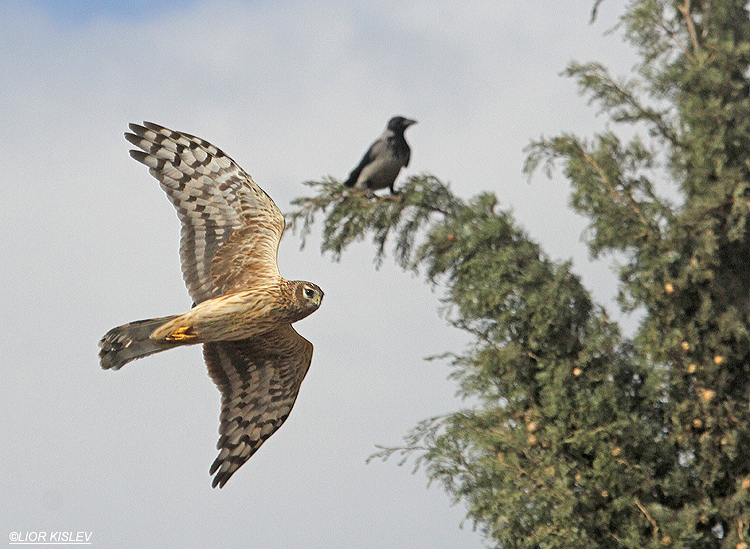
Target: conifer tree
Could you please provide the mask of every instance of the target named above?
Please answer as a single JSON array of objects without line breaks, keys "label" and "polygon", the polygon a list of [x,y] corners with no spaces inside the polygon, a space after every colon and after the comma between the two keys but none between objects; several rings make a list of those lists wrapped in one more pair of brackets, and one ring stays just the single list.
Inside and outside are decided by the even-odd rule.
[{"label": "conifer tree", "polygon": [[744,2],[725,0],[633,0],[622,17],[621,28],[642,59],[632,76],[618,80],[598,63],[571,63],[566,72],[610,119],[613,128],[587,139],[565,133],[530,144],[526,170],[562,168],[572,186],[572,206],[589,220],[588,244],[594,257],[617,253],[619,264],[619,303],[624,311],[643,311],[635,337],[625,338],[566,263],[552,262],[488,192],[465,201],[453,195],[449,186],[430,174],[408,178],[399,195],[378,197],[347,191],[333,178],[309,183],[316,195],[296,200],[290,219],[305,237],[318,214],[324,214],[322,250],[339,257],[352,242],[371,235],[380,260],[390,244],[398,264],[444,286],[449,322],[474,336],[471,346],[450,356],[460,393],[478,404],[443,417],[425,420],[406,436],[404,447],[383,449],[377,456],[410,455],[459,502],[488,540],[499,548],[636,548],[649,547],[749,549],[750,545],[750,331],[750,90],[750,21]]}]

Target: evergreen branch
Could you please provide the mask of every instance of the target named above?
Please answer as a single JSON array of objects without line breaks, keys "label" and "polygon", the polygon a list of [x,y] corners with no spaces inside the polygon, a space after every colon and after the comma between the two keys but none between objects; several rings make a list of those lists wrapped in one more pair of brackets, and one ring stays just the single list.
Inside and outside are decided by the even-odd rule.
[{"label": "evergreen branch", "polygon": [[[656,132],[674,146],[679,146],[678,134],[671,128],[665,119],[665,113],[660,112],[653,108],[642,105],[636,95],[636,82],[632,80],[624,83],[618,83],[600,63],[581,64],[574,62],[569,65],[564,74],[578,79],[579,88],[581,93],[587,92],[591,94],[590,102],[599,101],[602,106],[602,111],[613,111],[613,120],[625,122],[634,122],[645,121],[650,122],[657,131]],[[616,108],[622,109],[615,113]]]},{"label": "evergreen branch", "polygon": [[690,50],[687,44],[670,28],[662,21],[660,19],[657,24],[658,28],[665,32],[670,39],[677,45],[688,58],[693,59],[693,55]]},{"label": "evergreen branch", "polygon": [[684,4],[677,4],[677,8],[682,14],[685,20],[688,31],[691,41],[694,53],[699,53],[700,45],[694,21],[691,14],[691,0],[684,0]]},{"label": "evergreen branch", "polygon": [[601,4],[604,0],[595,0],[590,15],[590,19],[589,24],[593,24],[594,23],[596,19],[598,14],[598,10]]},{"label": "evergreen branch", "polygon": [[[509,470],[515,471],[518,478],[528,477],[536,486],[536,488],[543,488],[545,485],[544,481],[540,480],[530,473],[529,469],[526,469],[508,462],[500,452],[497,456],[497,461],[504,467]],[[533,462],[534,461],[529,458],[529,461]],[[525,454],[523,455],[528,458]]]},{"label": "evergreen branch", "polygon": [[634,502],[640,511],[644,514],[647,519],[651,524],[653,529],[653,533],[652,536],[655,541],[658,540],[659,527],[655,520],[651,517],[647,510],[640,502],[638,498],[634,498]]},{"label": "evergreen branch", "polygon": [[748,520],[738,519],[737,527],[738,537],[740,543],[745,543],[745,538],[746,540],[745,533],[750,531],[749,527],[750,523]]},{"label": "evergreen branch", "polygon": [[[402,456],[397,465],[402,467],[413,453],[422,453],[416,458],[413,472],[417,471],[428,454],[434,452],[437,442],[440,437],[440,431],[445,429],[448,421],[453,414],[435,416],[422,421],[409,433],[403,437],[406,444],[402,446],[391,446],[376,445],[377,451],[370,455],[366,460],[367,465],[375,459],[386,461],[396,454]],[[468,465],[464,460],[462,455],[458,460],[468,469]]]},{"label": "evergreen branch", "polygon": [[452,215],[464,206],[462,202],[453,196],[447,185],[430,175],[408,177],[399,194],[377,196],[373,192],[345,188],[341,183],[332,178],[305,183],[319,192],[315,196],[294,199],[291,204],[299,208],[286,216],[294,232],[301,224],[302,247],[315,220],[316,214],[328,211],[324,222],[322,252],[332,252],[336,260],[350,243],[362,239],[369,234],[377,247],[376,264],[380,264],[385,254],[385,244],[395,233],[394,250],[397,261],[401,266],[415,270],[416,264],[411,258],[416,237],[424,227],[433,224],[432,215],[436,214],[445,218]]},{"label": "evergreen branch", "polygon": [[[408,460],[411,454],[415,452],[427,452],[431,449],[426,446],[417,445],[388,447],[380,445],[375,445],[378,451],[368,456],[364,463],[368,464],[375,459],[378,459],[384,462],[388,460],[392,456],[397,453],[402,456],[398,463],[398,466],[403,466]],[[414,472],[419,468],[416,466]]]},{"label": "evergreen branch", "polygon": [[593,167],[599,176],[600,179],[607,189],[609,193],[613,195],[621,203],[629,206],[634,212],[643,225],[647,228],[650,233],[654,233],[653,228],[640,209],[636,200],[628,193],[624,195],[617,190],[610,180],[606,173],[595,159],[581,147],[579,145],[579,151],[586,163]]}]

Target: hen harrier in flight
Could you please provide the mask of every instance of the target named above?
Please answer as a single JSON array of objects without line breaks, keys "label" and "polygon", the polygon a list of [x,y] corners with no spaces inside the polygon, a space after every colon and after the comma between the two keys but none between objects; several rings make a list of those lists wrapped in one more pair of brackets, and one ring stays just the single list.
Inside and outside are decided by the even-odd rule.
[{"label": "hen harrier in flight", "polygon": [[201,343],[209,374],[222,394],[218,448],[219,454],[210,469],[213,487],[222,487],[232,475],[282,424],[289,415],[312,359],[313,345],[294,330],[291,324],[313,313],[321,304],[323,291],[311,282],[284,280],[278,271],[277,250],[285,224],[283,216],[274,202],[241,167],[219,149],[203,139],[146,122],[142,125],[132,124],[125,138],[141,150],[130,150],[131,156],[148,167],[175,206],[182,225],[180,252],[183,276],[194,305],[190,311],[182,314],[133,322],[110,330],[99,342],[102,368],[117,370],[130,361],[179,346]]}]

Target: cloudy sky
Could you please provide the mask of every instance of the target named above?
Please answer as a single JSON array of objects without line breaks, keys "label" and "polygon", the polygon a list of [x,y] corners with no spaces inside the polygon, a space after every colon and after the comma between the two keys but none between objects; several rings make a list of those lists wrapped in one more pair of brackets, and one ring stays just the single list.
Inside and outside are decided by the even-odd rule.
[{"label": "cloudy sky", "polygon": [[149,120],[208,139],[231,155],[288,212],[290,200],[306,192],[301,182],[329,175],[344,178],[393,114],[419,120],[408,132],[413,161],[404,175],[429,172],[449,182],[460,197],[491,189],[553,259],[570,259],[598,300],[613,310],[614,281],[607,263],[590,264],[581,238],[584,222],[569,211],[565,181],[538,176],[529,183],[520,170],[529,140],[565,130],[588,135],[604,124],[576,93],[576,84],[558,75],[570,60],[599,60],[623,74],[635,60],[618,35],[603,36],[621,14],[623,0],[604,1],[598,22],[589,25],[590,2],[577,0],[521,2],[489,0],[356,2],[329,0],[323,2],[212,0],[109,1],[0,0],[0,192],[1,292],[0,381],[0,548],[17,532],[87,532],[95,548],[215,546],[273,548],[481,547],[482,541],[469,522],[460,527],[465,511],[423,475],[393,461],[364,463],[377,444],[394,445],[421,419],[461,409],[446,363],[423,361],[424,357],[462,348],[468,340],[438,316],[440,292],[387,262],[376,271],[368,243],[353,246],[339,264],[319,255],[317,233],[302,251],[297,236],[286,234],[279,255],[282,275],[317,282],[327,294],[320,310],[296,326],[316,346],[312,366],[289,420],[221,490],[211,490],[208,469],[215,456],[220,397],[205,371],[199,348],[184,348],[136,362],[115,373],[98,367],[96,342],[110,327],[137,319],[180,312],[190,307],[178,263],[179,224],[171,206],[145,168],[128,157],[127,123]]}]

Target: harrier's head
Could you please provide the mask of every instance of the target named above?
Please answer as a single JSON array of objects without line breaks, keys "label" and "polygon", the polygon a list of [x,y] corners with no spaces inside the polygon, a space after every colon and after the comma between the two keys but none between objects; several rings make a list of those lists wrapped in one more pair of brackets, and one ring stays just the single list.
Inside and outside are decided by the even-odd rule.
[{"label": "harrier's head", "polygon": [[294,314],[294,318],[293,322],[304,318],[319,308],[324,294],[320,287],[313,283],[304,281],[294,281],[290,283],[294,292],[293,304]]}]

